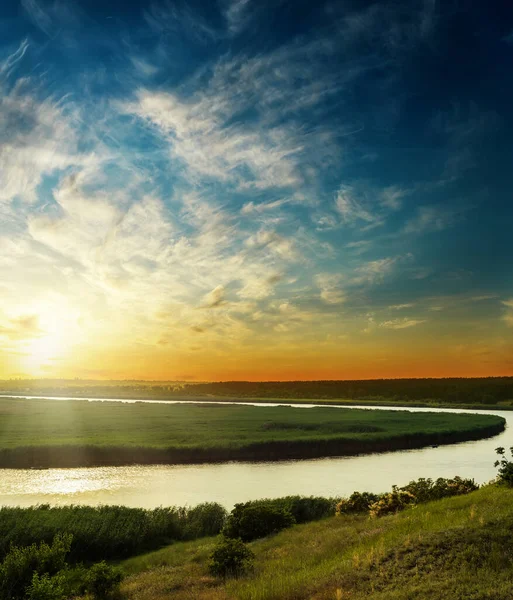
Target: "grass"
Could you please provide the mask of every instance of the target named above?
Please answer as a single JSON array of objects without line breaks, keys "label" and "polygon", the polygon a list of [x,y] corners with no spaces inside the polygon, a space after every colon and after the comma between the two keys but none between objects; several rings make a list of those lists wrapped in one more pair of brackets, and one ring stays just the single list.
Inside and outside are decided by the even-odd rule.
[{"label": "grass", "polygon": [[163,546],[177,540],[191,539],[219,533],[225,521],[226,513],[224,508],[214,503],[205,503],[192,508],[163,507],[150,510],[120,506],[75,506],[53,507],[44,505],[27,508],[7,507],[0,507],[0,562],[8,552],[11,545],[22,547],[41,542],[51,543],[57,534],[64,533],[73,535],[69,558],[72,562],[108,560],[124,558]]},{"label": "grass", "polygon": [[91,403],[80,401],[30,400],[2,398],[0,402],[0,466],[10,467],[47,466],[85,466],[96,464],[172,463],[293,458],[352,454],[423,446],[435,443],[447,443],[490,436],[504,430],[504,420],[498,416],[465,414],[419,413],[328,408],[296,409],[288,407],[262,407],[210,404],[186,404],[164,405],[143,403],[127,404],[113,402]]},{"label": "grass", "polygon": [[216,538],[206,538],[188,543],[179,543],[152,553],[126,560],[121,565],[126,575],[122,590],[128,600],[163,600],[172,596],[174,600],[232,600],[405,600],[414,598],[420,600],[505,600],[513,597],[513,557],[511,550],[513,523],[513,489],[488,486],[466,496],[455,497],[424,504],[395,515],[374,519],[363,516],[342,516],[297,526],[273,536],[249,544],[256,556],[254,572],[248,576],[225,582],[209,577],[207,566],[209,555],[216,543]]}]

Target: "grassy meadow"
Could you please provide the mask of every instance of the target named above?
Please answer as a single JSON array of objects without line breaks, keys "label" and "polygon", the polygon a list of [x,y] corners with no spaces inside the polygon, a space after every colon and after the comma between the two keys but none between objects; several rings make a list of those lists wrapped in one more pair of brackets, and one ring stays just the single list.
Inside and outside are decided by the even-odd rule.
[{"label": "grassy meadow", "polygon": [[468,495],[444,499],[417,506],[397,514],[378,518],[343,515],[293,527],[270,537],[252,542],[249,546],[255,555],[254,571],[246,576],[225,581],[211,577],[208,571],[208,558],[216,543],[216,538],[205,538],[175,545],[124,561],[121,565],[127,577],[122,584],[122,592],[127,600],[244,600],[411,600],[510,600],[513,596],[513,556],[511,552],[511,532],[513,528],[513,489],[487,486]]},{"label": "grassy meadow", "polygon": [[494,435],[504,429],[504,419],[495,416],[463,414],[420,413],[327,408],[297,409],[287,407],[262,407],[210,404],[184,404],[164,405],[143,403],[127,404],[112,402],[95,402],[1,398],[0,403],[0,467],[83,466],[99,464],[173,463],[294,458],[353,454],[415,447],[474,439]]}]

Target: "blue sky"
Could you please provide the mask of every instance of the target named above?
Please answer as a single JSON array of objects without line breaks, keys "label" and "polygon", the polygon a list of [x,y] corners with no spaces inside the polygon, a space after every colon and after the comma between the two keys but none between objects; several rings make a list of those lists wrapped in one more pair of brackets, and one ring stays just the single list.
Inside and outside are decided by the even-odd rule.
[{"label": "blue sky", "polygon": [[302,374],[305,360],[313,366],[304,377],[330,377],[513,373],[513,305],[511,223],[513,5],[504,2],[438,1],[331,2],[226,0],[216,2],[6,1],[0,11],[0,373],[15,375],[181,378],[290,378]]}]

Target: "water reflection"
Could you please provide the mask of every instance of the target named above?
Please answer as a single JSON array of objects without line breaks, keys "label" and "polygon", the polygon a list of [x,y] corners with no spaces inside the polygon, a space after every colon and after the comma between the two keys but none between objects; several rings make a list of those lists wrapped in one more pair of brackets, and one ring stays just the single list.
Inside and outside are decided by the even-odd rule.
[{"label": "water reflection", "polygon": [[[229,508],[235,503],[257,498],[285,496],[291,494],[334,496],[349,495],[353,490],[386,491],[394,484],[402,485],[419,477],[470,477],[482,484],[495,476],[495,448],[500,445],[508,447],[513,445],[511,431],[507,429],[502,434],[486,440],[467,442],[455,445],[353,457],[260,463],[229,463],[214,465],[185,465],[110,467],[70,469],[24,470],[0,469],[0,504],[28,506],[40,503],[62,504],[121,504],[129,506],[150,508],[162,505],[193,505],[206,501],[217,501]],[[486,411],[503,417],[511,424],[513,414],[506,411]],[[408,409],[417,413],[433,409]]]}]

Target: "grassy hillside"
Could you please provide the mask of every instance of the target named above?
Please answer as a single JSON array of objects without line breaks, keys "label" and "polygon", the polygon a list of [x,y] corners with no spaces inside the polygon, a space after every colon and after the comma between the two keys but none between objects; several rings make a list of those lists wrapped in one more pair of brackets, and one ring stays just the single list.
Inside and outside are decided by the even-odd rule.
[{"label": "grassy hillside", "polygon": [[505,421],[498,416],[436,413],[418,413],[328,408],[296,409],[282,406],[276,407],[228,406],[216,404],[187,404],[165,405],[154,404],[92,403],[80,401],[30,400],[2,398],[0,402],[0,466],[13,467],[48,466],[85,466],[97,464],[171,463],[234,460],[265,460],[352,454],[417,447],[479,438],[493,435],[503,430]]},{"label": "grassy hillside", "polygon": [[510,600],[513,596],[513,490],[489,486],[468,495],[446,499],[418,506],[396,515],[374,519],[364,516],[341,516],[294,527],[271,537],[249,544],[256,556],[253,574],[239,579],[223,581],[212,578],[207,569],[208,557],[216,542],[216,538],[206,538],[192,542],[180,543],[122,563],[123,570],[129,575],[121,587],[128,600],[229,600],[411,600]]}]

